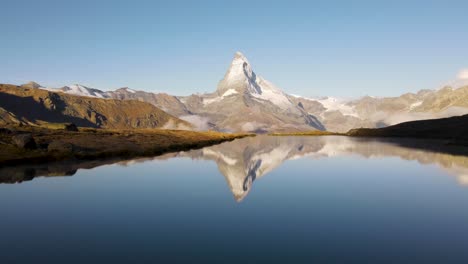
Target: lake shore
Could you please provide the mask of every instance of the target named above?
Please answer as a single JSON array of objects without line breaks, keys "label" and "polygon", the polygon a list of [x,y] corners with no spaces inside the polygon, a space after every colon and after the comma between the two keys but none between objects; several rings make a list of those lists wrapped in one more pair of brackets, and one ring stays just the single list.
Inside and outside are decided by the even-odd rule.
[{"label": "lake shore", "polygon": [[313,131],[294,132],[274,133],[270,133],[267,135],[272,136],[342,136],[346,135],[345,133],[341,133],[326,131],[315,130]]},{"label": "lake shore", "polygon": [[118,157],[123,158],[154,156],[170,152],[196,149],[248,136],[254,136],[250,134],[232,134],[208,131],[202,132],[179,130],[147,129],[123,130],[112,130],[81,128],[76,131],[70,131],[63,129],[55,129],[27,126],[2,128],[0,132],[0,167],[24,164],[35,164],[47,162],[70,160],[88,160]]},{"label": "lake shore", "polygon": [[348,136],[359,137],[402,138],[407,138],[430,139],[443,141],[448,145],[468,146],[468,115],[456,116],[447,118],[423,120],[406,122],[381,128],[359,128],[350,130],[346,133]]},{"label": "lake shore", "polygon": [[447,118],[423,120],[406,122],[381,128],[358,128],[352,129],[345,133],[338,133],[326,131],[314,131],[285,133],[273,133],[268,135],[277,136],[317,136],[336,135],[367,138],[405,138],[412,139],[435,140],[442,144],[468,147],[468,115],[456,116]]}]

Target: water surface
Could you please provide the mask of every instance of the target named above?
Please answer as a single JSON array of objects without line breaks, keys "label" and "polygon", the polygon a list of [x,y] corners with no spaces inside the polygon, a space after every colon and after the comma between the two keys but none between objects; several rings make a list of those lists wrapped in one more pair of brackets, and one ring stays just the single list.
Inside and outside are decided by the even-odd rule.
[{"label": "water surface", "polygon": [[84,162],[77,164],[54,164],[32,167],[25,166],[0,170],[1,219],[0,262],[75,263],[105,262],[126,263],[328,263],[467,263],[468,254],[468,158],[418,141],[387,142],[339,137],[260,137],[242,139],[198,150],[129,161]]}]

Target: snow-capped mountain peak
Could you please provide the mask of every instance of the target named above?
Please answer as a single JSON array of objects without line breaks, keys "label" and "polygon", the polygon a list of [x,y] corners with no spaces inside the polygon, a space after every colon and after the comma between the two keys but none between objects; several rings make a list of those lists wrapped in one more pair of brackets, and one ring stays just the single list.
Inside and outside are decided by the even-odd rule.
[{"label": "snow-capped mountain peak", "polygon": [[[236,52],[228,70],[227,71],[223,79],[218,83],[217,92],[218,97],[225,97],[227,93],[230,94],[247,94],[258,100],[268,101],[281,108],[286,109],[291,107],[291,103],[286,95],[278,88],[270,82],[259,76],[254,72],[250,63],[246,57],[240,52]],[[215,101],[219,101],[221,98],[213,98],[208,102]]]},{"label": "snow-capped mountain peak", "polygon": [[134,90],[127,87],[124,87],[120,88],[114,91],[116,93],[129,93],[133,94],[137,92],[137,91]]},{"label": "snow-capped mountain peak", "polygon": [[75,85],[66,86],[61,88],[62,91],[66,93],[75,95],[91,97],[105,98],[107,97],[103,91],[97,89],[91,88],[78,84],[73,84]]},{"label": "snow-capped mountain peak", "polygon": [[246,57],[240,52],[236,52],[232,61],[229,68],[226,73],[223,80],[221,80],[218,86],[217,90],[218,94],[223,95],[228,89],[233,89],[240,93],[248,92],[251,93],[261,93],[260,87],[256,84],[256,74],[254,73],[250,64]]},{"label": "snow-capped mountain peak", "polygon": [[85,85],[76,84],[72,84],[74,85],[65,86],[61,88],[52,88],[40,87],[40,89],[42,89],[54,92],[60,92],[73,95],[80,96],[90,97],[101,98],[109,98],[110,96],[105,92],[101,90],[84,86]]}]

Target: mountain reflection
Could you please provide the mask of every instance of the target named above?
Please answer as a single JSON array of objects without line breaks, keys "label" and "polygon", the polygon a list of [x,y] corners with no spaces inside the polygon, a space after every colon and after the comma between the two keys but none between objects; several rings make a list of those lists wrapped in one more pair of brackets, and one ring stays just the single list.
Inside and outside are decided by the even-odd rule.
[{"label": "mountain reflection", "polygon": [[228,185],[233,194],[236,201],[242,201],[248,194],[256,182],[286,161],[301,158],[319,159],[353,155],[369,159],[380,157],[396,157],[406,160],[413,160],[423,164],[435,164],[445,170],[448,174],[456,176],[459,184],[468,185],[468,157],[466,147],[446,146],[438,142],[431,142],[427,140],[386,140],[368,139],[334,136],[310,137],[286,137],[256,136],[237,140],[193,151],[166,154],[158,157],[137,159],[128,161],[111,160],[48,164],[37,166],[28,166],[4,168],[0,168],[0,182],[11,183],[26,181],[39,176],[73,176],[78,169],[86,168],[88,169],[107,164],[117,163],[123,166],[128,166],[135,163],[153,160],[163,160],[178,157],[187,157],[192,159],[214,161],[217,165],[220,172],[225,178]]},{"label": "mountain reflection", "polygon": [[226,180],[236,200],[241,201],[250,191],[253,183],[279,166],[287,160],[310,153],[314,153],[324,148],[324,142],[315,140],[309,140],[303,137],[279,137],[257,136],[226,143],[188,152],[180,153],[180,156],[187,156],[196,159],[212,160],[216,162],[219,170]]},{"label": "mountain reflection", "polygon": [[449,174],[456,176],[459,183],[463,185],[468,185],[468,156],[460,155],[466,148],[443,146],[440,142],[436,142],[402,139],[381,141],[383,140],[333,136],[317,137],[282,137],[258,136],[254,138],[248,138],[188,152],[179,153],[178,156],[184,156],[199,159],[212,160],[216,162],[220,171],[224,176],[236,200],[241,201],[245,198],[251,189],[254,181],[263,177],[286,161],[301,158],[310,158],[315,159],[354,155],[369,159],[379,157],[398,157],[405,160],[414,160],[422,164],[437,164]]},{"label": "mountain reflection", "polygon": [[465,147],[445,146],[439,141],[417,140],[412,139],[384,140],[332,136],[318,137],[282,137],[259,136],[252,138],[246,138],[198,150],[165,155],[165,158],[178,157],[189,157],[193,159],[215,160],[221,174],[225,177],[236,201],[242,201],[252,188],[253,183],[278,167],[285,161],[303,158],[311,158],[316,159],[355,155],[368,159],[383,157],[396,157],[406,160],[414,160],[422,164],[436,164],[449,174],[456,176],[459,184],[468,186],[468,158]]}]

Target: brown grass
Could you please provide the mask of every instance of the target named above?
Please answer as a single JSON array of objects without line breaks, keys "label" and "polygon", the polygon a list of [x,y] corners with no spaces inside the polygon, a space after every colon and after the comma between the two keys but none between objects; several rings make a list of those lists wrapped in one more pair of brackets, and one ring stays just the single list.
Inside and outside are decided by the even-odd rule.
[{"label": "brown grass", "polygon": [[[80,128],[79,132],[75,132],[37,127],[25,126],[27,127],[15,127],[15,133],[31,133],[39,147],[37,150],[28,150],[20,149],[11,144],[11,135],[0,135],[0,166],[5,166],[26,163],[37,163],[60,160],[71,159],[92,159],[118,157],[123,157],[127,158],[159,155],[164,153],[199,148],[252,135],[248,134],[231,134],[208,131],[209,132],[201,132],[177,130],[148,129],[128,130],[109,130],[85,128]],[[54,141],[58,141],[73,144],[73,151],[69,153],[51,153],[47,152],[47,145]]]}]

